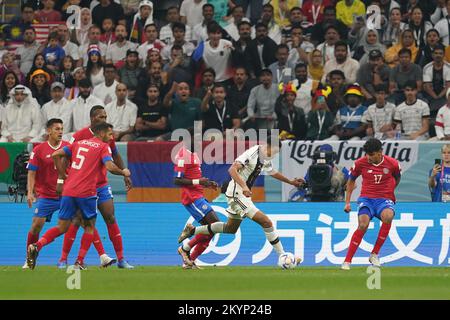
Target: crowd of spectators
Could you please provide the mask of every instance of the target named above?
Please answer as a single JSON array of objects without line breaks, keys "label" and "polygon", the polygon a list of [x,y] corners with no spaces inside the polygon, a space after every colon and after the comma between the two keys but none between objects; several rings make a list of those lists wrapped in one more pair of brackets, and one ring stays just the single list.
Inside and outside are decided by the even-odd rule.
[{"label": "crowd of spectators", "polygon": [[[215,129],[213,136],[235,129],[279,129],[281,139],[318,140],[359,140],[369,138],[415,140],[450,140],[450,0],[402,0],[302,0],[180,0],[158,15],[151,0],[32,0],[21,5],[21,15],[5,23],[0,38],[0,141],[40,141],[45,139],[44,122],[52,117],[63,118],[66,137],[89,124],[89,110],[95,105],[103,105],[115,130],[115,138],[120,141],[143,140],[168,140],[173,130],[193,128],[194,121],[203,120],[203,130]],[[40,24],[50,24],[47,40],[38,43],[36,27]],[[373,4],[379,8],[380,16],[368,17],[367,12]]]}]

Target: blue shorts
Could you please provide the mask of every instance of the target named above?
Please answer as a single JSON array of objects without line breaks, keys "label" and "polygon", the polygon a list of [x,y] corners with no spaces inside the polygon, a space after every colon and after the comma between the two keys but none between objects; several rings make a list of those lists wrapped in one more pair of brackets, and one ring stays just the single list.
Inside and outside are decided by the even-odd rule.
[{"label": "blue shorts", "polygon": [[208,201],[204,198],[201,198],[196,200],[192,203],[188,205],[185,205],[185,208],[188,210],[192,217],[194,217],[197,222],[199,222],[210,212],[214,210],[212,208]]},{"label": "blue shorts", "polygon": [[46,218],[46,222],[50,222],[53,214],[54,212],[59,210],[60,208],[60,199],[38,198],[36,203],[35,206],[34,216],[40,218]]},{"label": "blue shorts", "polygon": [[[391,200],[383,198],[373,198],[361,197],[357,199],[358,203],[358,215],[366,214],[369,215],[371,221],[375,216],[381,221],[381,214],[384,209],[390,209],[395,213],[394,206],[394,202]],[[367,208],[369,212],[368,211],[362,208]]]},{"label": "blue shorts", "polygon": [[103,187],[97,189],[98,205],[110,200],[114,198],[113,197],[112,190],[110,185],[107,185]]},{"label": "blue shorts", "polygon": [[71,220],[76,214],[77,210],[80,210],[84,219],[89,220],[95,218],[97,215],[96,209],[97,205],[97,197],[95,196],[87,198],[80,198],[65,196],[61,197],[61,205],[59,213],[59,219],[64,220]]}]

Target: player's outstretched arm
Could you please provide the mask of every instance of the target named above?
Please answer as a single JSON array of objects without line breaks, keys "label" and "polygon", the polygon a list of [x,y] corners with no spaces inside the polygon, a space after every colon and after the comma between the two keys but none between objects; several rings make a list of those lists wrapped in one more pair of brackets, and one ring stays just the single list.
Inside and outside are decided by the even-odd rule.
[{"label": "player's outstretched arm", "polygon": [[131,174],[129,170],[125,168],[126,169],[121,169],[112,161],[106,161],[105,166],[107,170],[111,173],[115,175],[120,175],[125,177],[129,177]]},{"label": "player's outstretched arm", "polygon": [[356,183],[354,179],[349,178],[347,182],[346,188],[345,203],[344,211],[348,213],[351,211],[351,204],[350,206],[351,197],[352,193],[355,188]]},{"label": "player's outstretched arm", "polygon": [[214,189],[218,188],[218,184],[214,181],[210,180],[207,178],[203,177],[199,179],[195,179],[181,178],[178,177],[174,178],[174,184],[178,186],[195,185],[201,185],[208,188],[212,188]]},{"label": "player's outstretched arm", "polygon": [[282,182],[298,187],[302,186],[305,182],[302,178],[289,179],[283,175],[280,172],[276,171],[275,171],[270,175],[274,178]]}]

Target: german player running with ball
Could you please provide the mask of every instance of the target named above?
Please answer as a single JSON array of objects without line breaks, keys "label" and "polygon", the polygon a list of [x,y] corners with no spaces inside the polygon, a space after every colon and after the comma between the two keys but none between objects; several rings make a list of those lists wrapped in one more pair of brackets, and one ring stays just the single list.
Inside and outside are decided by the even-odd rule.
[{"label": "german player running with ball", "polygon": [[360,196],[358,199],[358,227],[352,236],[347,254],[344,262],[340,268],[344,270],[349,270],[352,259],[373,217],[377,217],[382,223],[376,242],[368,260],[373,266],[380,267],[380,262],[378,254],[385,241],[388,236],[395,213],[394,209],[395,197],[394,192],[400,181],[401,175],[401,169],[397,160],[382,154],[382,144],[380,140],[372,138],[365,143],[363,148],[366,155],[356,161],[350,171],[350,177],[347,184],[346,200],[344,211],[348,213],[351,211],[350,201],[352,193],[355,188],[355,180],[362,175],[362,188]]}]

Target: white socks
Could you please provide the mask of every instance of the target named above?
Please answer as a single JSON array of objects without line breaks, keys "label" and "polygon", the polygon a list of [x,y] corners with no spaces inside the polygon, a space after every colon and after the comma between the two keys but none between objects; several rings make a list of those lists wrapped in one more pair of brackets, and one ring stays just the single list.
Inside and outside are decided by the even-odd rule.
[{"label": "white socks", "polygon": [[279,238],[275,232],[273,227],[269,227],[271,228],[263,228],[265,235],[267,239],[271,244],[278,255],[280,255],[284,253],[284,250]]}]

